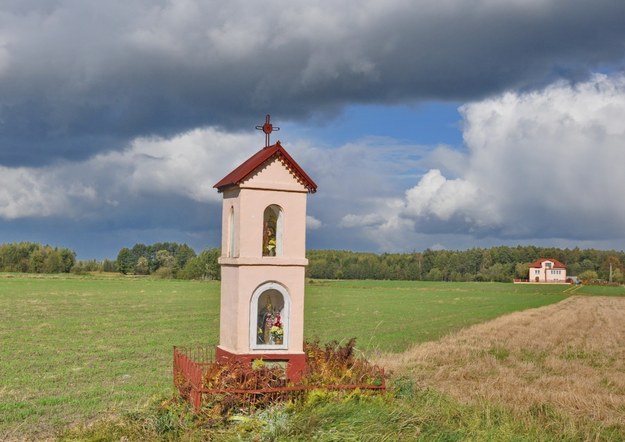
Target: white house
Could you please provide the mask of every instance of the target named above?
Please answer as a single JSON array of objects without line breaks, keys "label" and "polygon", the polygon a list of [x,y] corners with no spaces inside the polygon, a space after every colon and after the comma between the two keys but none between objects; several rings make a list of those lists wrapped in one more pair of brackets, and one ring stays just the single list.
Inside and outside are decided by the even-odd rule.
[{"label": "white house", "polygon": [[557,260],[549,258],[550,259],[540,259],[529,265],[529,281],[532,282],[543,283],[547,282],[558,283],[566,283],[566,266]]}]

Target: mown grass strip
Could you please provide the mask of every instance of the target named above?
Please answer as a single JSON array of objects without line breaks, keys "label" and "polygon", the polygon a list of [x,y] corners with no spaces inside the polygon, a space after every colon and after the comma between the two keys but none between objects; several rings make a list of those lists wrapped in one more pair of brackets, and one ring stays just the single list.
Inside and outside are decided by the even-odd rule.
[{"label": "mown grass strip", "polygon": [[539,307],[560,301],[567,296],[562,291],[569,286],[557,285],[519,285],[495,283],[456,283],[393,281],[314,281],[307,286],[306,300],[305,331],[307,338],[319,336],[322,341],[337,340],[358,336],[358,347],[365,352],[386,351],[401,352],[416,343],[434,340],[461,328],[516,311]]}]

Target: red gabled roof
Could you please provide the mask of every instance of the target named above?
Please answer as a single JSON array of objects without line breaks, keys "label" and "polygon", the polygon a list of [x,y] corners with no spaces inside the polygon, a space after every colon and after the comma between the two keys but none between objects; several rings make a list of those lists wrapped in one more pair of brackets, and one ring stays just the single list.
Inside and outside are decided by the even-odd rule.
[{"label": "red gabled roof", "polygon": [[554,269],[558,269],[558,268],[562,269],[566,269],[566,265],[565,265],[557,260],[549,258],[550,259],[540,259],[532,263],[529,267],[532,268],[541,268],[543,262],[548,261],[552,262],[554,266],[553,267]]},{"label": "red gabled roof", "polygon": [[266,161],[275,156],[281,159],[283,162],[311,193],[315,193],[317,189],[317,185],[303,170],[281,145],[279,141],[275,144],[264,148],[259,151],[240,165],[217,183],[213,186],[220,192],[230,186],[237,185],[244,181],[260,166]]}]

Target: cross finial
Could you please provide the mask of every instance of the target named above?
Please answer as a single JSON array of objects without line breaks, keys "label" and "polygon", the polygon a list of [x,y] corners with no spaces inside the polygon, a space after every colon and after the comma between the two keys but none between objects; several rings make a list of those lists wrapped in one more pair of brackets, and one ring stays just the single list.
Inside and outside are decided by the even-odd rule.
[{"label": "cross finial", "polygon": [[278,131],[281,129],[278,127],[273,126],[270,122],[270,116],[271,115],[267,114],[265,124],[261,126],[259,125],[255,127],[258,130],[262,130],[265,134],[265,147],[268,147],[270,144],[270,134],[274,131]]}]

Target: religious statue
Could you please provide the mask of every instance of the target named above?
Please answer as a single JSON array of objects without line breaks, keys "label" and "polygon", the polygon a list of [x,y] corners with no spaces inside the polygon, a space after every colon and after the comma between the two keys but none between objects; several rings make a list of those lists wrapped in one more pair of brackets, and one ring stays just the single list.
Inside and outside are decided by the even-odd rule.
[{"label": "religious statue", "polygon": [[281,312],[277,307],[273,306],[269,297],[267,296],[265,305],[260,309],[259,309],[257,322],[258,326],[257,333],[257,344],[266,344],[264,345],[276,344],[281,345],[283,338],[283,326],[281,318]]},{"label": "religious statue", "polygon": [[273,326],[275,313],[269,297],[266,297],[267,300],[263,308],[259,310],[258,319],[257,344],[270,344],[271,334],[271,327]]},{"label": "religious statue", "polygon": [[270,224],[267,222],[264,229],[263,236],[263,256],[275,256],[276,239],[275,234],[275,230],[267,224]]}]

